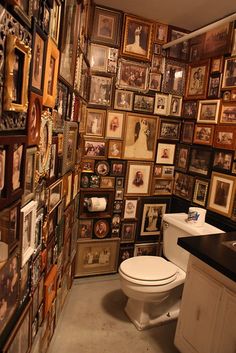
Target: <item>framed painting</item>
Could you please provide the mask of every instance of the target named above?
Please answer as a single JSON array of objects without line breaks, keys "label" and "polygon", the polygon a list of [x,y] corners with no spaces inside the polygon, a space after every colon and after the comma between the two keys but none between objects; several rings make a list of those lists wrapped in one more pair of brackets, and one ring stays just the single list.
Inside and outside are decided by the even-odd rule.
[{"label": "framed painting", "polygon": [[234,102],[227,103],[223,102],[221,106],[221,110],[220,114],[219,123],[226,124],[236,124],[236,106]]},{"label": "framed painting", "polygon": [[120,59],[119,62],[118,66],[117,83],[117,88],[122,89],[126,89],[135,91],[146,92],[148,89],[148,78],[150,66],[146,63],[131,61],[123,59]]},{"label": "framed painting", "polygon": [[39,144],[40,130],[40,125],[42,110],[42,97],[34,92],[30,92],[29,98],[28,117],[27,135],[28,145],[37,145]]},{"label": "framed painting", "polygon": [[193,139],[194,131],[194,129],[195,123],[191,121],[184,121],[182,125],[182,129],[181,140],[179,140],[183,143],[186,143],[191,144]]},{"label": "framed painting", "polygon": [[205,207],[207,198],[207,194],[209,183],[209,181],[208,180],[198,179],[198,177],[195,181],[194,192],[193,197],[193,201],[194,203],[199,205]]},{"label": "framed painting", "polygon": [[181,144],[178,144],[176,149],[175,164],[175,169],[183,172],[187,172],[188,165],[189,159],[190,150],[190,146],[185,145]]},{"label": "framed painting", "polygon": [[222,74],[220,73],[214,73],[216,74],[212,74],[209,78],[208,92],[207,96],[212,99],[219,98],[220,96],[221,88]]},{"label": "framed painting", "polygon": [[165,44],[167,42],[168,30],[168,26],[169,25],[157,22],[155,24],[155,32],[154,41],[159,44]]},{"label": "framed painting", "polygon": [[212,172],[210,187],[209,192],[207,208],[212,211],[223,215],[224,216],[229,217],[231,216],[234,198],[235,192],[236,178],[233,176],[223,174],[215,172]]},{"label": "framed painting", "polygon": [[223,125],[217,125],[215,128],[214,139],[213,143],[213,147],[214,147],[221,149],[235,150],[236,132],[236,128],[235,126]]},{"label": "framed painting", "polygon": [[145,196],[149,195],[150,187],[150,180],[152,175],[152,171],[153,167],[152,163],[144,162],[128,162],[127,169],[127,178],[125,191],[125,195],[128,196],[136,195],[139,196]]},{"label": "framed painting", "polygon": [[52,117],[50,112],[45,110],[42,114],[41,117],[40,131],[39,142],[39,147],[38,168],[39,175],[45,175],[48,170],[49,170],[51,153],[52,135]]},{"label": "framed painting", "polygon": [[60,53],[56,45],[53,40],[49,37],[47,43],[47,48],[45,66],[44,84],[43,93],[43,105],[48,106],[46,107],[54,108],[56,100],[57,92],[57,81],[58,75],[59,59],[59,55]]},{"label": "framed painting", "polygon": [[130,111],[132,111],[133,101],[134,92],[116,89],[115,92],[114,105],[114,109]]},{"label": "framed painting", "polygon": [[197,115],[198,107],[198,102],[196,101],[184,101],[182,105],[182,113],[181,115],[186,119],[196,119]]},{"label": "framed painting", "polygon": [[[19,233],[20,225],[20,212],[21,202],[22,201],[18,200],[0,212],[0,224],[1,242],[6,243],[7,245],[7,255],[12,254],[16,247],[18,246],[20,237],[20,231]],[[3,261],[1,261],[2,265]]]},{"label": "framed painting", "polygon": [[195,178],[194,177],[187,174],[179,173],[181,172],[176,172],[175,175],[173,190],[173,194],[186,200],[190,201],[193,199],[192,198],[194,187]]},{"label": "framed painting", "polygon": [[236,57],[229,57],[231,58],[226,58],[225,61],[223,75],[222,85],[222,89],[232,89],[236,88]]},{"label": "framed painting", "polygon": [[96,189],[97,190],[90,189],[92,190],[81,190],[80,194],[79,215],[80,218],[85,218],[89,219],[94,218],[107,218],[111,217],[112,213],[113,202],[114,194],[114,190]]},{"label": "framed painting", "polygon": [[94,11],[94,15],[92,32],[91,39],[94,43],[99,43],[108,45],[118,47],[120,43],[121,31],[121,27],[122,13],[118,11],[108,8],[101,7],[96,5]]},{"label": "framed painting", "polygon": [[93,275],[98,274],[113,273],[117,271],[117,265],[119,246],[120,241],[119,238],[113,238],[111,239],[102,239],[98,242],[97,240],[90,240],[81,242],[77,242],[77,250],[80,254],[76,261],[75,268],[75,276],[78,277]]},{"label": "framed painting", "polygon": [[157,150],[156,163],[159,164],[173,164],[174,162],[175,149],[176,145],[175,144],[163,143],[158,143]]},{"label": "framed painting", "polygon": [[123,145],[123,141],[113,140],[109,140],[108,147],[108,158],[112,158],[121,159],[122,157]]},{"label": "framed painting", "polygon": [[186,84],[185,99],[205,99],[207,94],[207,89],[209,70],[210,64],[209,60],[199,62],[195,63],[190,63],[188,69],[187,83]]},{"label": "framed painting", "polygon": [[65,122],[64,136],[63,151],[63,158],[62,173],[64,174],[71,169],[72,169],[75,163],[76,155],[77,144],[78,124],[75,122]]},{"label": "framed painting", "polygon": [[154,109],[154,99],[156,99],[152,96],[143,95],[135,94],[134,101],[133,110],[136,111],[145,113],[152,114]]},{"label": "framed painting", "polygon": [[94,220],[94,234],[95,238],[99,239],[103,239],[107,237],[109,233],[110,229],[110,227],[109,222],[105,219],[101,219],[97,220]]},{"label": "framed painting", "polygon": [[141,60],[150,60],[151,56],[151,50],[154,32],[154,23],[150,21],[134,16],[131,16],[125,13],[124,22],[124,34],[122,50],[122,55],[127,56],[133,57],[137,58]]},{"label": "framed painting", "polygon": [[181,126],[181,122],[176,120],[168,119],[161,118],[160,120],[158,138],[160,140],[167,140],[178,141],[180,137]]},{"label": "framed painting", "polygon": [[175,116],[181,116],[182,104],[182,97],[180,96],[172,95],[171,94],[169,102],[170,100],[168,115]]},{"label": "framed painting", "polygon": [[161,90],[162,75],[161,73],[151,72],[149,75],[149,90],[156,91],[160,92]]},{"label": "framed painting", "polygon": [[85,158],[96,159],[102,159],[106,158],[107,150],[107,141],[91,139],[86,138],[85,140],[84,138],[84,150],[83,155]]},{"label": "framed painting", "polygon": [[35,201],[31,201],[22,208],[21,209],[20,214],[21,212],[21,266],[25,266],[24,265],[29,259],[33,253],[35,249],[34,247],[35,243],[34,244],[34,239],[36,220],[37,202]]},{"label": "framed painting", "polygon": [[211,146],[213,143],[214,131],[215,127],[214,125],[200,124],[196,124],[195,127],[194,134],[193,143]]},{"label": "framed painting", "polygon": [[90,88],[90,92],[88,104],[90,105],[103,106],[111,106],[112,92],[113,83],[113,79],[114,78],[110,77],[95,75],[91,75]]},{"label": "framed painting", "polygon": [[154,177],[152,181],[152,189],[151,194],[154,195],[171,195],[172,193],[173,184],[173,180],[172,179],[158,178]]},{"label": "framed painting", "polygon": [[213,124],[217,124],[218,120],[219,113],[220,107],[220,100],[201,100],[199,101],[198,112],[197,121],[198,123]]},{"label": "framed painting", "polygon": [[162,92],[176,95],[183,96],[184,94],[185,85],[186,69],[186,65],[183,63],[176,61],[168,59],[166,59],[165,63],[165,67],[163,79],[162,84]]},{"label": "framed painting", "polygon": [[50,270],[50,271],[45,279],[44,286],[44,316],[45,318],[47,314],[51,308],[53,304],[53,301],[56,296],[57,282],[58,272],[57,265],[54,264]]},{"label": "framed painting", "polygon": [[85,132],[86,136],[100,137],[104,137],[105,121],[106,115],[106,111],[102,110],[94,109],[87,109],[87,115],[85,128]]},{"label": "framed painting", "polygon": [[136,219],[136,215],[138,203],[138,199],[126,198],[125,200],[124,209],[123,218],[126,219]]},{"label": "framed painting", "polygon": [[170,100],[170,95],[160,93],[156,93],[155,95],[155,99],[154,114],[163,115],[168,115]]},{"label": "framed painting", "polygon": [[220,150],[216,150],[215,148],[214,152],[213,167],[214,170],[218,170],[220,172],[230,172],[232,167],[232,163],[233,161],[234,155],[233,151]]},{"label": "framed painting", "polygon": [[133,114],[128,113],[126,117],[126,126],[124,139],[123,146],[123,158],[126,159],[152,161],[154,160],[156,143],[156,138],[158,121],[155,117],[151,117]]},{"label": "framed painting", "polygon": [[23,205],[30,201],[34,199],[35,191],[36,163],[36,159],[37,147],[26,148],[25,166],[24,185],[24,192],[22,196],[22,205]]},{"label": "framed painting", "polygon": [[147,255],[152,256],[157,256],[158,250],[158,243],[156,242],[152,243],[136,243],[134,247],[134,256],[143,256]]},{"label": "framed painting", "polygon": [[[187,40],[177,44],[173,45],[169,48],[168,52],[168,56],[173,59],[184,61],[187,61],[189,57],[189,41]],[[184,36],[189,32],[187,32],[184,30],[183,29],[171,26],[169,26],[168,40],[171,41],[175,40]]]},{"label": "framed painting", "polygon": [[134,222],[123,222],[122,225],[121,230],[121,234],[120,243],[132,243],[136,240],[135,239],[136,223]]},{"label": "framed painting", "polygon": [[125,113],[116,111],[108,111],[110,110],[107,111],[106,128],[105,137],[111,139],[122,139],[123,137],[123,131],[124,123]]},{"label": "framed painting", "polygon": [[213,150],[202,147],[192,147],[190,151],[189,166],[189,172],[192,173],[205,176],[205,177],[209,177],[211,171],[212,159],[212,151]]},{"label": "framed painting", "polygon": [[6,45],[5,68],[5,75],[3,95],[3,110],[8,111],[22,112],[26,112],[28,107],[28,81],[30,65],[31,51],[30,47],[24,44],[16,35],[8,34],[6,38]]}]

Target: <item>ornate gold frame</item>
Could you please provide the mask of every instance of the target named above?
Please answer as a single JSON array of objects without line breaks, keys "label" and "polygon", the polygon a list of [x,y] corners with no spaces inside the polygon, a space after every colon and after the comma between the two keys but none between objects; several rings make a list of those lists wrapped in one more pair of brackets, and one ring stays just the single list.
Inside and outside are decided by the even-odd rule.
[{"label": "ornate gold frame", "polygon": [[[52,116],[50,112],[48,111],[43,111],[42,115],[41,116],[40,137],[39,145],[38,162],[38,170],[39,176],[44,176],[49,169],[49,168],[51,152],[52,136]],[[47,131],[47,137],[46,146],[44,147],[45,138],[44,134],[45,130],[46,127]]]}]

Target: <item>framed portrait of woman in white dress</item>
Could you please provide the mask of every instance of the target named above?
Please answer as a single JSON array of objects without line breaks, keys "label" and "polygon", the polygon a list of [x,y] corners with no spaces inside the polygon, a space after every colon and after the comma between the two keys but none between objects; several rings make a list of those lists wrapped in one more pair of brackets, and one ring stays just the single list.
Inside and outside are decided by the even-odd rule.
[{"label": "framed portrait of woman in white dress", "polygon": [[123,146],[123,157],[124,159],[152,161],[154,160],[156,142],[157,128],[159,121],[158,117],[151,117],[135,114],[127,114],[126,121],[126,125],[124,141]]}]

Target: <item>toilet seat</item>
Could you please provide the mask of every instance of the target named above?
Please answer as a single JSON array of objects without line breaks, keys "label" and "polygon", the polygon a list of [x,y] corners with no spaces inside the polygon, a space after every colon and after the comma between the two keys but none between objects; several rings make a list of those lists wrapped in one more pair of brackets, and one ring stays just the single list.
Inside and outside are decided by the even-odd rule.
[{"label": "toilet seat", "polygon": [[126,260],[121,263],[119,270],[120,273],[124,278],[133,283],[143,285],[153,285],[157,286],[160,285],[164,285],[172,282],[176,279],[178,270],[177,266],[168,261],[161,257],[153,256],[136,256]]}]

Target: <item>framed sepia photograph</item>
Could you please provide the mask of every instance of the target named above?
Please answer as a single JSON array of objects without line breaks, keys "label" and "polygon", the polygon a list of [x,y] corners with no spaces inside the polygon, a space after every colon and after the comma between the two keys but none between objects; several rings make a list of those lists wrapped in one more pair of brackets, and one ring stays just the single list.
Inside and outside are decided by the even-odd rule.
[{"label": "framed sepia photograph", "polygon": [[96,5],[94,11],[94,16],[91,40],[96,43],[99,43],[108,45],[118,47],[120,42],[121,32],[121,27],[122,13],[118,11],[102,7]]},{"label": "framed sepia photograph", "polygon": [[135,239],[136,223],[134,222],[124,222],[122,223],[121,232],[121,238],[120,242],[123,243],[132,243],[136,240]]},{"label": "framed sepia photograph", "polygon": [[90,62],[91,70],[103,72],[107,72],[108,59],[109,49],[108,47],[92,43],[91,42],[90,51]]},{"label": "framed sepia photograph", "polygon": [[172,164],[174,163],[175,149],[176,145],[175,144],[163,143],[158,143],[157,150],[156,163],[159,164]]},{"label": "framed sepia photograph", "polygon": [[182,129],[181,140],[179,140],[183,143],[186,143],[191,144],[193,139],[194,131],[194,129],[195,123],[191,121],[184,121],[182,125]]},{"label": "framed sepia photograph", "polygon": [[89,109],[88,107],[87,112],[86,122],[85,129],[85,135],[87,136],[100,137],[104,137],[105,124],[106,116],[106,112],[105,110],[93,109]]},{"label": "framed sepia photograph", "polygon": [[165,59],[165,67],[163,79],[162,84],[162,92],[180,96],[184,95],[185,84],[186,74],[186,65],[183,63],[169,59]]},{"label": "framed sepia photograph", "polygon": [[220,100],[200,100],[199,103],[198,110],[197,121],[198,123],[213,124],[217,124],[218,120],[219,113],[220,107]]},{"label": "framed sepia photograph", "polygon": [[212,151],[213,150],[202,147],[192,147],[190,151],[189,166],[189,172],[192,173],[200,175],[204,175],[205,177],[209,177],[211,171],[212,159]]},{"label": "framed sepia photograph", "polygon": [[154,32],[154,23],[152,22],[138,17],[125,14],[124,19],[124,34],[122,50],[122,55],[127,56],[134,57],[143,60],[150,60],[151,56],[151,50]]},{"label": "framed sepia photograph", "polygon": [[51,37],[55,42],[58,46],[60,30],[61,12],[61,5],[62,5],[60,0],[54,0],[53,3],[53,5],[51,11],[51,16],[50,27],[49,32]]},{"label": "framed sepia photograph", "polygon": [[152,181],[152,195],[171,195],[172,193],[173,184],[173,180],[168,178],[168,179],[163,178],[159,178],[155,177]]},{"label": "framed sepia photograph", "polygon": [[146,63],[131,61],[123,59],[120,59],[119,62],[118,66],[117,83],[116,83],[118,88],[127,90],[126,89],[135,91],[146,92],[148,89],[148,78],[150,66]]},{"label": "framed sepia photograph", "polygon": [[78,234],[78,238],[79,240],[83,240],[92,239],[93,229],[93,220],[91,219],[81,219],[80,217],[79,221]]},{"label": "framed sepia photograph", "polygon": [[221,149],[235,150],[236,133],[236,129],[234,126],[224,125],[217,125],[215,128],[214,139],[213,143],[213,147],[214,147]]},{"label": "framed sepia photograph", "polygon": [[182,105],[182,114],[181,114],[184,118],[189,119],[196,119],[197,117],[198,106],[198,102],[196,101],[184,101]]},{"label": "framed sepia photograph", "polygon": [[84,152],[83,154],[85,158],[87,158],[86,157],[91,159],[93,158],[98,159],[102,159],[106,158],[107,150],[107,142],[102,140],[89,139],[85,138],[87,139],[84,139]]},{"label": "framed sepia photograph", "polygon": [[123,218],[126,219],[136,219],[136,215],[138,202],[138,199],[134,199],[129,198],[125,199],[124,210]]},{"label": "framed sepia photograph", "polygon": [[161,168],[162,166],[161,171],[161,177],[166,179],[169,178],[173,178],[174,174],[175,166],[168,166],[168,165],[166,166],[162,165]]},{"label": "framed sepia photograph", "polygon": [[156,99],[152,96],[143,95],[135,94],[134,101],[133,110],[136,111],[152,114],[154,109],[154,99]]},{"label": "framed sepia photograph", "polygon": [[156,143],[156,139],[158,120],[157,118],[153,117],[146,116],[127,113],[126,118],[125,134],[124,138],[123,147],[123,158],[126,159],[141,160],[150,161],[154,160]]},{"label": "framed sepia photograph", "polygon": [[24,205],[25,204],[29,201],[34,199],[35,191],[35,184],[36,164],[36,159],[37,147],[26,148],[25,166],[24,185],[24,192],[22,197],[22,201]]},{"label": "framed sepia photograph", "polygon": [[81,255],[77,259],[75,266],[75,276],[79,277],[92,275],[109,273],[113,273],[117,271],[117,263],[119,247],[120,242],[119,238],[114,238],[110,239],[102,239],[98,242],[97,240],[90,240],[81,242],[77,242],[77,250]]},{"label": "framed sepia photograph", "polygon": [[134,247],[134,256],[143,256],[147,255],[152,256],[156,256],[158,252],[158,243],[156,242],[152,243],[136,243]]},{"label": "framed sepia photograph", "polygon": [[235,185],[236,178],[233,176],[223,174],[215,172],[212,172],[210,187],[209,192],[207,208],[212,211],[224,215],[222,216],[230,217],[232,212],[235,190]]},{"label": "framed sepia photograph", "polygon": [[28,145],[38,145],[39,141],[40,133],[40,125],[42,109],[42,97],[34,92],[30,92],[29,97],[28,118],[27,135]]},{"label": "framed sepia photograph", "polygon": [[47,210],[49,214],[58,206],[62,199],[62,194],[63,196],[62,189],[62,179],[60,179],[55,182],[56,183],[51,184],[49,188],[48,189],[48,206]]},{"label": "framed sepia photograph", "polygon": [[168,115],[175,116],[181,116],[182,106],[182,96],[171,95],[170,97],[170,101]]},{"label": "framed sepia photograph", "polygon": [[126,196],[133,196],[131,195],[143,196],[148,195],[150,190],[150,178],[151,180],[153,166],[152,163],[144,162],[128,162],[127,169],[127,177],[125,193]]},{"label": "framed sepia photograph", "polygon": [[165,44],[167,41],[168,30],[168,26],[169,25],[157,22],[155,24],[155,32],[154,41],[158,43],[159,44]]},{"label": "framed sepia photograph", "polygon": [[115,140],[109,140],[108,147],[108,158],[114,158],[121,159],[122,157],[123,145],[123,141]]},{"label": "framed sepia photograph", "polygon": [[232,37],[232,23],[228,22],[221,25],[217,27],[207,31],[204,37],[203,48],[203,57],[209,57],[218,56],[230,53],[230,49]]},{"label": "framed sepia photograph", "polygon": [[193,202],[201,206],[205,207],[207,198],[207,194],[208,190],[209,182],[208,180],[198,179],[198,177],[195,181],[194,191],[193,198]]},{"label": "framed sepia photograph", "polygon": [[219,123],[228,124],[236,124],[236,106],[234,102],[230,102],[230,103],[223,102],[221,106],[221,110],[220,114]]},{"label": "framed sepia photograph", "polygon": [[236,88],[236,57],[228,57],[230,58],[225,58],[224,70],[223,75],[222,85],[222,89],[227,89]]},{"label": "framed sepia photograph", "polygon": [[190,201],[193,199],[192,198],[194,187],[195,178],[194,177],[187,174],[179,173],[181,172],[176,172],[175,175],[173,190],[173,194],[177,196],[185,199]]},{"label": "framed sepia photograph", "polygon": [[149,76],[149,90],[156,91],[160,92],[161,90],[162,75],[161,73],[151,72]]},{"label": "framed sepia photograph", "polygon": [[195,126],[193,143],[207,145],[211,146],[213,143],[214,131],[215,127],[214,125],[200,124],[196,124]]},{"label": "framed sepia photograph", "polygon": [[124,123],[125,113],[123,112],[113,111],[109,111],[108,109],[107,113],[106,126],[105,137],[111,139],[122,139],[123,137],[123,133]]},{"label": "framed sepia photograph", "polygon": [[30,201],[28,204],[21,209],[21,242],[21,266],[25,266],[24,265],[29,259],[33,253],[35,249],[34,248],[35,243],[34,242],[35,227],[36,223],[36,218],[37,202],[35,201]]},{"label": "framed sepia photograph", "polygon": [[220,172],[230,172],[232,167],[233,157],[234,159],[233,152],[234,151],[218,150],[215,149],[214,151],[213,168],[214,170],[218,170]]},{"label": "framed sepia photograph", "polygon": [[126,162],[124,161],[111,160],[111,164],[110,175],[112,176],[121,177],[125,176],[126,166]]},{"label": "framed sepia photograph", "polygon": [[221,88],[222,74],[220,73],[215,73],[217,74],[212,74],[209,79],[208,92],[207,96],[212,99],[219,98],[220,96]]},{"label": "framed sepia photograph", "polygon": [[115,92],[114,105],[114,109],[130,111],[132,111],[133,103],[134,92],[116,89]]},{"label": "framed sepia photograph", "polygon": [[114,177],[106,176],[101,176],[100,181],[100,188],[103,189],[114,189],[115,185],[115,179]]},{"label": "framed sepia photograph", "polygon": [[94,220],[94,233],[95,237],[99,239],[103,239],[106,238],[109,233],[110,229],[110,227],[109,222],[105,219],[101,219],[97,220]]},{"label": "framed sepia photograph", "polygon": [[108,106],[107,107],[111,106],[112,91],[113,83],[113,79],[114,78],[110,77],[95,75],[91,75],[90,88],[90,93],[88,105],[104,106]]},{"label": "framed sepia photograph", "polygon": [[169,140],[178,141],[180,137],[181,126],[181,122],[176,120],[168,119],[161,118],[160,120],[158,138],[160,140]]},{"label": "framed sepia photograph", "polygon": [[51,153],[52,135],[52,116],[50,112],[45,110],[42,114],[41,117],[40,131],[39,140],[39,150],[38,165],[38,169],[37,169],[40,175],[45,175],[48,170],[49,170],[50,164]]},{"label": "framed sepia photograph", "polygon": [[189,64],[187,80],[186,86],[185,99],[205,99],[207,94],[207,88],[209,71],[209,67],[210,63],[208,59],[203,61]]},{"label": "framed sepia photograph", "polygon": [[62,174],[64,174],[71,169],[73,169],[73,167],[75,163],[76,156],[77,142],[78,128],[78,124],[75,122],[67,122],[69,121],[65,122],[64,134],[63,153],[63,155]]},{"label": "framed sepia photograph", "polygon": [[185,145],[181,144],[178,144],[176,149],[175,164],[175,169],[182,172],[187,172],[188,167],[190,150],[190,146]]},{"label": "framed sepia photograph", "polygon": [[163,115],[168,115],[170,100],[170,95],[160,93],[156,93],[155,95],[155,99],[154,114]]},{"label": "framed sepia photograph", "polygon": [[[173,45],[169,48],[168,53],[168,57],[169,57],[173,59],[184,61],[187,61],[189,57],[189,41],[187,40],[177,44]],[[184,36],[189,32],[187,32],[184,30],[183,29],[171,26],[169,26],[169,29],[168,40],[171,41],[175,40]]]}]

